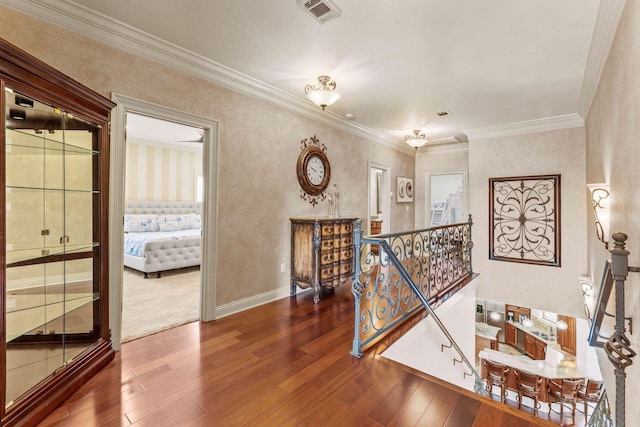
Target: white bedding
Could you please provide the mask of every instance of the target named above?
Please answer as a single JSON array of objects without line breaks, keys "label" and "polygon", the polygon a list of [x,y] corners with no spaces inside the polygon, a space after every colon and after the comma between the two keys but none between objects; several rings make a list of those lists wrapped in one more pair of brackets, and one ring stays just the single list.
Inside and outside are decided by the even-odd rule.
[{"label": "white bedding", "polygon": [[125,205],[124,265],[144,273],[146,278],[149,272],[156,272],[159,278],[162,271],[200,265],[201,230],[200,209],[200,203],[193,202],[147,201],[128,201]]}]

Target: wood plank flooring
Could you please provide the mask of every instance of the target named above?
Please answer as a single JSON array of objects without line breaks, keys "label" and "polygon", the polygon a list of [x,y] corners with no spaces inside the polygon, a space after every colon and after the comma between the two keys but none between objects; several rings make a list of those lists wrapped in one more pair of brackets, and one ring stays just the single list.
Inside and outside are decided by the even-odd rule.
[{"label": "wood plank flooring", "polygon": [[375,348],[359,359],[349,354],[353,337],[353,300],[347,284],[333,290],[324,291],[319,305],[313,304],[311,292],[271,303],[208,323],[195,322],[124,344],[113,362],[100,372],[45,419],[40,425],[107,426],[348,426],[420,426],[477,427],[554,425],[549,422],[396,364],[376,355]]}]

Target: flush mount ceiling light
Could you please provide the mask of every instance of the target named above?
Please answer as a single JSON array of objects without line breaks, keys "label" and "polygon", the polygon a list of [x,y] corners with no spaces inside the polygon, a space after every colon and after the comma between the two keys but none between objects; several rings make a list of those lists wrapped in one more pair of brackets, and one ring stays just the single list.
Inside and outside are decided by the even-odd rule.
[{"label": "flush mount ceiling light", "polygon": [[341,98],[341,94],[335,91],[336,86],[336,82],[331,80],[329,76],[323,75],[318,77],[318,86],[307,85],[305,88],[305,93],[309,99],[324,110],[326,107],[331,105]]},{"label": "flush mount ceiling light", "polygon": [[419,130],[413,130],[413,134],[411,135],[406,135],[404,138],[405,142],[416,149],[428,142],[424,133]]}]

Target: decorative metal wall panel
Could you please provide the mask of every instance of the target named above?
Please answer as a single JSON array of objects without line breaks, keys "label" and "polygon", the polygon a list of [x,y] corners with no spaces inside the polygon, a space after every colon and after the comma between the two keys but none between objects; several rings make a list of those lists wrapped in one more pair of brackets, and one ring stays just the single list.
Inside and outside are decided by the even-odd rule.
[{"label": "decorative metal wall panel", "polygon": [[541,176],[532,176],[489,179],[490,201],[490,220],[489,229],[490,259],[496,260],[553,266],[560,266],[560,175],[543,175]]}]

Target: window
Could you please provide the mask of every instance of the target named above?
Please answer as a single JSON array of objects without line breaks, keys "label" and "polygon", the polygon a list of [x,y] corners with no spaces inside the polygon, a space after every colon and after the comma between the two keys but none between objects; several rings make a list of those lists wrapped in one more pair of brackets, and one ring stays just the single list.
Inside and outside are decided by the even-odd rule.
[{"label": "window", "polygon": [[203,202],[204,188],[204,178],[202,174],[200,173],[196,173],[195,182],[195,201],[198,202]]}]

